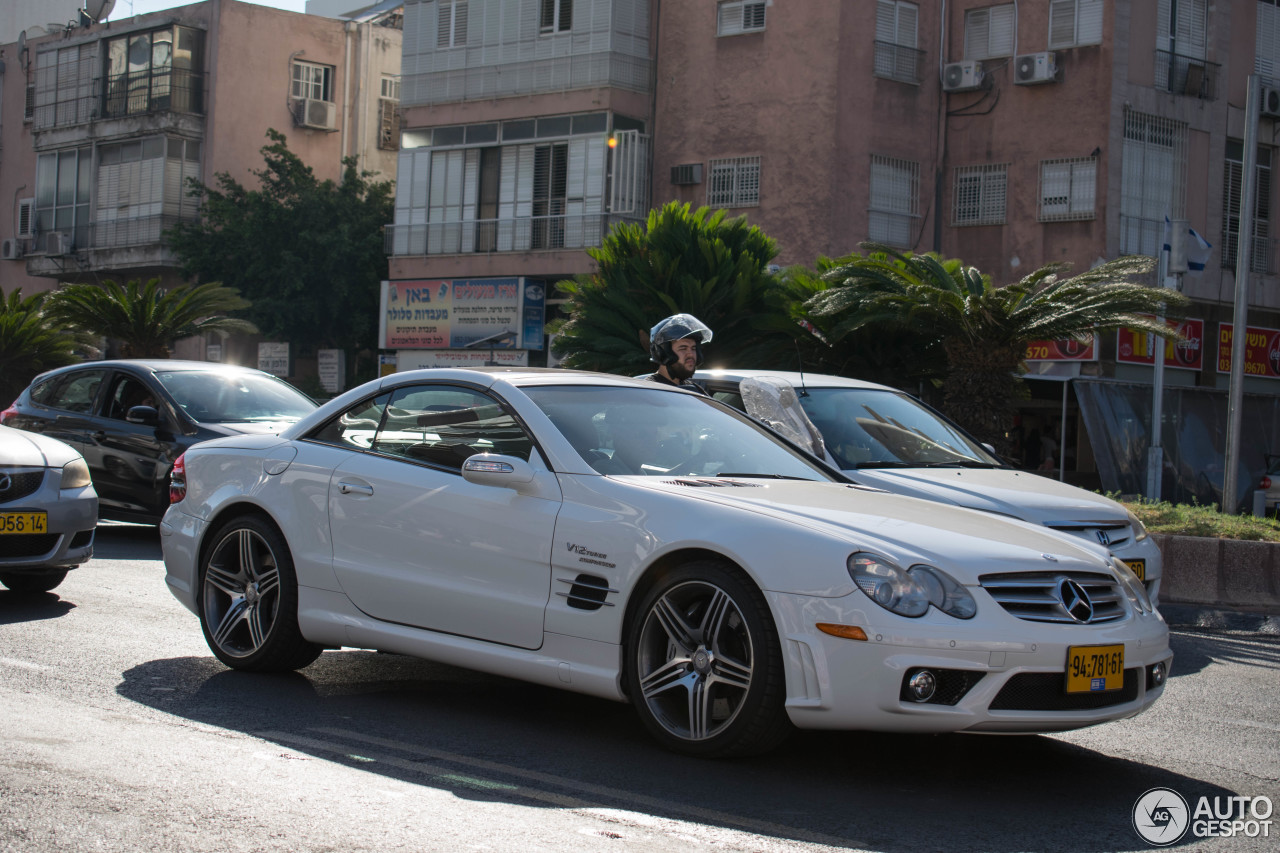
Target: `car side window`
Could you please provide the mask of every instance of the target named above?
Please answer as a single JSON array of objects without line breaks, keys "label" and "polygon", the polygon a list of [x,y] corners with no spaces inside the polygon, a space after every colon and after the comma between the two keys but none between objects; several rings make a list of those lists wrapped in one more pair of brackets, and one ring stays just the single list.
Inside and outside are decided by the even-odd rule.
[{"label": "car side window", "polygon": [[362,401],[324,424],[307,436],[311,440],[355,450],[370,450],[391,394],[382,394],[376,397]]},{"label": "car side window", "polygon": [[105,370],[88,370],[71,375],[63,381],[49,397],[45,405],[77,413],[91,413],[100,387],[105,376]]},{"label": "car side window", "polygon": [[150,389],[140,381],[128,376],[116,378],[108,398],[107,411],[107,417],[120,420],[126,420],[129,409],[135,406],[147,406],[156,407],[157,403]]},{"label": "car side window", "polygon": [[464,459],[479,453],[505,454],[529,460],[533,442],[516,419],[493,398],[470,389],[440,385],[419,385],[396,389],[389,403],[383,422],[375,437],[372,449],[377,452],[460,471]]}]

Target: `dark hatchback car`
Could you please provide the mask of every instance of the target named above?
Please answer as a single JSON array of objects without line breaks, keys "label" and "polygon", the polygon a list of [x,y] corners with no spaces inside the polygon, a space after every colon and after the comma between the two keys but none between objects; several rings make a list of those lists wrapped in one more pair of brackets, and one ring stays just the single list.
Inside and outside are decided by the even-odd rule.
[{"label": "dark hatchback car", "polygon": [[315,402],[291,385],[267,373],[255,369],[207,362],[170,360],[106,360],[62,368],[39,375],[9,408],[0,413],[0,424],[57,438],[79,451],[88,464],[99,500],[101,518],[156,524],[169,506],[168,479],[173,463],[190,445],[227,435],[278,432],[317,407]]}]

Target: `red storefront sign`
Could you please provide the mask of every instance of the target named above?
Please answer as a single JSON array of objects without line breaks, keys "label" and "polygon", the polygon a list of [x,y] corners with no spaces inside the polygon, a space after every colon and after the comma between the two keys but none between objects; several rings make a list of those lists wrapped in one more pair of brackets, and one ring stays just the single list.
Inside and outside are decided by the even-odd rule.
[{"label": "red storefront sign", "polygon": [[[1197,319],[1189,319],[1178,322],[1170,320],[1165,321],[1172,328],[1176,328],[1185,340],[1177,342],[1165,340],[1165,363],[1168,367],[1200,370],[1203,364],[1204,338],[1204,321]],[[1122,327],[1118,333],[1117,361],[1132,364],[1154,365],[1157,342],[1152,334]],[[1143,315],[1153,319],[1154,315]]]},{"label": "red storefront sign", "polygon": [[[1247,330],[1245,349],[1244,375],[1268,378],[1280,378],[1280,330],[1267,328],[1249,326]],[[1219,334],[1218,361],[1218,373],[1227,373],[1231,372],[1231,356],[1233,332],[1233,324],[1221,323]]]},{"label": "red storefront sign", "polygon": [[1030,361],[1097,361],[1096,335],[1090,338],[1089,342],[1085,343],[1072,339],[1048,341],[1033,341],[1028,344],[1025,360]]}]

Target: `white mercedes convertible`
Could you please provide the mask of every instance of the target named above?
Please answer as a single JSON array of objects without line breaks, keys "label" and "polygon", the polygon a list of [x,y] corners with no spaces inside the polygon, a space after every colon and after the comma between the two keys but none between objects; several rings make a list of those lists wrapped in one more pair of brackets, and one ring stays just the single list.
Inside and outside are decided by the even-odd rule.
[{"label": "white mercedes convertible", "polygon": [[233,668],[271,672],[305,667],[325,649],[364,648],[405,654],[631,703],[654,736],[668,747],[696,755],[737,755],[769,749],[795,727],[908,732],[1055,732],[1137,715],[1161,696],[1171,660],[1167,628],[1134,572],[1100,547],[1037,525],[858,486],[729,406],[689,392],[620,377],[538,369],[444,370],[397,373],[346,392],[277,436],[235,436],[200,443],[177,461],[161,531],[168,586],[197,615],[212,653]]}]

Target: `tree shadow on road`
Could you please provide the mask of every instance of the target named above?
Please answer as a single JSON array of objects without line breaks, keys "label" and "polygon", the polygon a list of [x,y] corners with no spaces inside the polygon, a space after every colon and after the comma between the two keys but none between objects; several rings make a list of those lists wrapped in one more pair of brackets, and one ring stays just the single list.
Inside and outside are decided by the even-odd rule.
[{"label": "tree shadow on road", "polygon": [[1132,826],[1132,806],[1149,788],[1169,787],[1186,797],[1229,794],[1218,785],[1042,736],[1009,737],[800,732],[768,756],[728,761],[699,760],[663,751],[653,743],[627,705],[400,656],[350,650],[327,653],[302,672],[279,676],[228,671],[212,657],[153,660],[128,670],[117,690],[126,698],[182,718],[250,735],[280,745],[283,758],[312,757],[452,793],[460,798],[604,813],[628,812],[760,834],[784,842],[805,842],[873,850],[1106,851],[1147,847]]}]

